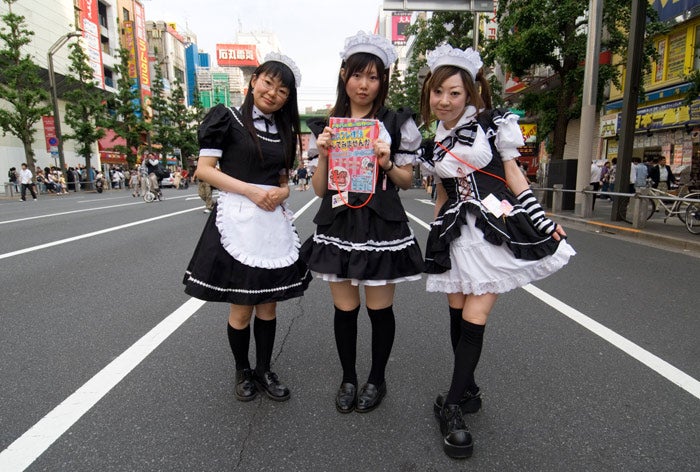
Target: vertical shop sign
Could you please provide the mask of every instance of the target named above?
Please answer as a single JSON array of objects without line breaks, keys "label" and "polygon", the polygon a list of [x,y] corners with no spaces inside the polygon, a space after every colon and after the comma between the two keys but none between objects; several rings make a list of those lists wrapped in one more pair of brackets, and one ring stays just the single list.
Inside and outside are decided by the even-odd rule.
[{"label": "vertical shop sign", "polygon": [[97,84],[100,88],[104,89],[104,77],[100,36],[100,32],[97,0],[80,0],[80,25],[82,28],[86,51],[85,51],[89,58],[89,63],[93,70],[93,75]]}]

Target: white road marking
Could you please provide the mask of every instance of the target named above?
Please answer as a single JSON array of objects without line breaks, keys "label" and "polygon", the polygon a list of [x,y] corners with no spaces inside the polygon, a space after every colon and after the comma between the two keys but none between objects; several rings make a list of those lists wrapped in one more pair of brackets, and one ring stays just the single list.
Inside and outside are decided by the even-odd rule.
[{"label": "white road marking", "polygon": [[207,302],[191,298],[105,367],[0,453],[0,470],[7,472],[24,470],[30,465],[76,422],[166,339],[201,307]]},{"label": "white road marking", "polygon": [[[191,298],[105,367],[0,453],[0,470],[7,472],[21,471],[27,468],[63,434],[96,404],[191,316],[207,302]],[[24,252],[63,243],[129,227],[162,218],[173,216],[202,208],[195,208],[108,229],[24,250]],[[319,197],[314,197],[295,214],[294,220],[303,214]]]},{"label": "white road marking", "polygon": [[0,254],[0,260],[27,253],[76,241],[135,226],[170,217],[193,211],[200,210],[204,207],[199,207],[193,208],[138,221],[101,230],[55,241],[3,254]]},{"label": "white road marking", "polygon": [[667,362],[620,335],[538,288],[528,283],[523,289],[561,313],[632,357],[697,398],[700,399],[700,382]]},{"label": "white road marking", "polygon": [[[30,465],[103,397],[122,380],[176,330],[207,302],[191,298],[104,368],[0,453],[0,470],[11,472],[24,470]],[[522,288],[566,316],[580,324],[681,387],[696,397],[700,399],[700,383],[678,369],[541,290],[529,284]],[[200,209],[199,207],[96,232],[69,239],[74,240],[124,228]],[[314,197],[295,214],[295,219],[302,215],[319,197]],[[411,219],[428,230],[430,226],[413,215],[407,214]]]}]

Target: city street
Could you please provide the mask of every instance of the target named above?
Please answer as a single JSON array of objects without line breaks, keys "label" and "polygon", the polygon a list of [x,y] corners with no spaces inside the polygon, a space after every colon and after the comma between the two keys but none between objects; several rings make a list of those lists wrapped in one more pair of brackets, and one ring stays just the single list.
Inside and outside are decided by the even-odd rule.
[{"label": "city street", "polygon": [[[398,285],[396,299],[396,339],[387,372],[388,394],[379,408],[371,413],[342,415],[334,408],[334,395],[342,377],[333,336],[333,307],[327,285],[315,279],[304,297],[279,304],[273,369],[293,392],[289,402],[276,403],[262,397],[247,404],[233,399],[234,366],[226,335],[228,305],[201,302],[183,293],[182,276],[207,217],[194,185],[187,190],[165,189],[163,202],[146,203],[123,190],[42,197],[37,201],[0,200],[0,284],[0,471],[399,471],[697,471],[700,467],[700,254],[650,246],[565,223],[570,242],[578,252],[567,267],[552,277],[501,296],[486,329],[484,349],[476,375],[484,400],[482,411],[466,417],[475,439],[474,457],[463,461],[451,460],[442,452],[442,440],[433,412],[433,399],[449,385],[452,367],[446,296],[425,291],[425,280]],[[400,194],[418,240],[424,244],[435,207],[424,190],[413,189]],[[292,191],[289,201],[302,242],[314,232],[313,218],[320,202],[312,192]],[[363,306],[359,316],[358,374],[362,383],[368,374],[370,359],[369,321]]]}]

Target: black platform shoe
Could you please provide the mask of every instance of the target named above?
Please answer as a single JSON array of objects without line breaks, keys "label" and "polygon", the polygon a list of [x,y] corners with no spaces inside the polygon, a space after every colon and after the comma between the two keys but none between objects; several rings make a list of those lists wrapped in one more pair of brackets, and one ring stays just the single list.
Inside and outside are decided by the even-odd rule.
[{"label": "black platform shoe", "polygon": [[289,399],[290,395],[290,391],[286,386],[279,382],[277,374],[270,371],[268,371],[261,375],[255,374],[254,377],[255,382],[259,390],[265,393],[271,399],[275,401],[285,401]]},{"label": "black platform shoe", "polygon": [[386,393],[386,382],[384,382],[379,386],[369,383],[364,384],[360,389],[358,394],[356,410],[359,413],[370,412],[379,406]]},{"label": "black platform shoe", "polygon": [[444,451],[449,457],[457,459],[462,459],[471,457],[473,452],[473,440],[470,432],[464,421],[461,410],[459,405],[453,404],[445,404],[441,410],[439,418],[440,422],[440,430],[443,437],[443,447]]},{"label": "black platform shoe", "polygon": [[[475,413],[480,410],[482,404],[481,393],[479,389],[475,394],[468,391],[464,393],[463,397],[460,399],[459,404],[462,414],[470,414]],[[447,392],[438,395],[434,402],[434,414],[436,418],[438,418],[446,397],[447,397]]]},{"label": "black platform shoe", "polygon": [[351,413],[355,408],[357,400],[357,387],[351,383],[342,383],[337,392],[335,400],[336,409],[341,413],[345,414],[347,413]]},{"label": "black platform shoe", "polygon": [[236,371],[235,382],[235,396],[237,400],[245,402],[250,401],[256,398],[258,391],[254,382],[254,372],[250,369],[245,369]]}]

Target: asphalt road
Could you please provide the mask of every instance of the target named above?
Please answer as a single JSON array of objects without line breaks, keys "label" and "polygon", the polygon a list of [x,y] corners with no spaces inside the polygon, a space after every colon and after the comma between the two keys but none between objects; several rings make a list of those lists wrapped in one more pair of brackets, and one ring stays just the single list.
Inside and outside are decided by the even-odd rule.
[{"label": "asphalt road", "polygon": [[[339,415],[332,402],[341,376],[332,333],[332,304],[326,284],[315,280],[303,298],[280,303],[273,368],[293,392],[290,401],[279,404],[263,398],[244,404],[232,397],[234,367],[226,336],[227,306],[195,301],[182,292],[182,275],[206,218],[193,186],[188,191],[167,189],[165,201],[147,204],[122,191],[43,198],[36,202],[0,201],[0,357],[0,471],[264,471],[433,471],[456,470],[503,471],[690,471],[700,470],[700,322],[698,304],[699,256],[649,246],[580,227],[566,227],[577,254],[567,267],[552,277],[501,296],[488,325],[477,379],[484,393],[484,409],[467,419],[475,439],[474,457],[462,462],[445,457],[431,404],[436,394],[448,386],[452,366],[445,296],[424,291],[424,281],[398,285],[396,301],[397,333],[388,369],[388,395],[378,410],[368,414]],[[422,190],[401,192],[418,240],[424,242],[434,208]],[[290,199],[302,240],[312,234],[316,205],[312,192],[292,192]],[[361,382],[370,369],[369,324],[364,307],[359,320],[358,371]]]}]

